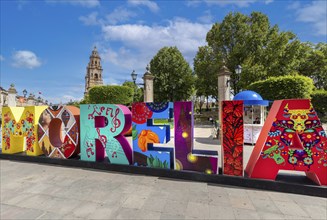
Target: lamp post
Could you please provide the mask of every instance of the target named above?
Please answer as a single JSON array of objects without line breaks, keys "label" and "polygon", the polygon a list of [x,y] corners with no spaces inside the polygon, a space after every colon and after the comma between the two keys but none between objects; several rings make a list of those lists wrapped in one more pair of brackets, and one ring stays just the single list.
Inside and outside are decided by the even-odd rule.
[{"label": "lamp post", "polygon": [[25,99],[27,94],[28,93],[26,89],[25,90],[24,88],[23,93]]},{"label": "lamp post", "polygon": [[40,95],[37,99],[38,103],[39,106],[41,102],[42,101]]},{"label": "lamp post", "polygon": [[131,74],[132,79],[135,85],[136,85],[137,74],[136,73],[134,69]]},{"label": "lamp post", "polygon": [[136,83],[137,78],[137,74],[138,75],[135,71],[134,69],[131,74],[131,76],[135,86],[134,88],[134,92],[133,101],[134,103],[136,93],[137,91],[138,85],[144,86],[144,84],[142,83]]},{"label": "lamp post", "polygon": [[150,64],[148,64],[146,68],[146,72],[144,74],[142,78],[144,81],[144,83],[136,83],[137,75],[135,72],[135,70],[132,71],[131,76],[133,81],[135,85],[140,85],[144,86],[143,93],[144,91],[144,102],[153,102],[153,83],[154,77],[150,71]]},{"label": "lamp post", "polygon": [[235,68],[235,73],[236,73],[235,77],[233,81],[233,88],[234,92],[233,90],[234,94],[232,95],[236,95],[239,91],[237,89],[236,85],[239,80],[240,75],[242,71],[242,69],[241,65],[237,65]]}]

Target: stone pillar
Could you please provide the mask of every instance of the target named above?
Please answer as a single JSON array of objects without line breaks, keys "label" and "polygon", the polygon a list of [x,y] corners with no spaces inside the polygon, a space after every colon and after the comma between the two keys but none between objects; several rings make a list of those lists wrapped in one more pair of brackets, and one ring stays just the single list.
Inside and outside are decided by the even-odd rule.
[{"label": "stone pillar", "polygon": [[219,101],[228,100],[230,100],[230,79],[231,73],[225,65],[220,69],[220,70],[218,74],[218,97]]},{"label": "stone pillar", "polygon": [[[230,79],[231,73],[225,65],[225,63],[219,71],[218,76],[218,91],[219,109],[219,113],[220,131],[220,136],[219,134],[220,140],[221,145],[222,143],[222,130],[223,132],[222,125],[222,101],[226,100],[230,100]],[[222,162],[223,160],[223,152],[221,156]]]},{"label": "stone pillar", "polygon": [[11,107],[16,107],[16,98],[17,92],[14,86],[14,84],[11,84],[9,89],[8,92],[8,106]]},{"label": "stone pillar", "polygon": [[35,101],[34,97],[32,93],[31,92],[27,99],[27,105],[30,106],[35,106]]},{"label": "stone pillar", "polygon": [[147,70],[142,78],[143,78],[144,82],[144,102],[152,102],[154,101],[153,94],[153,84],[154,76],[151,74],[150,69],[150,64],[148,64],[146,68],[146,70]]}]

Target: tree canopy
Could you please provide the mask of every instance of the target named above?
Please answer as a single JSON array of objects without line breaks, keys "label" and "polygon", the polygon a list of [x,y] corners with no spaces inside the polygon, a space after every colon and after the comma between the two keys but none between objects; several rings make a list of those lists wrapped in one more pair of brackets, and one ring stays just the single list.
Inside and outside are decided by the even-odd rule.
[{"label": "tree canopy", "polygon": [[133,89],[127,86],[109,85],[105,85],[107,86],[96,86],[92,88],[89,90],[88,99],[88,103],[95,104],[104,103],[117,104],[130,105],[133,101],[133,97],[134,93]]},{"label": "tree canopy", "polygon": [[151,65],[151,73],[155,76],[154,81],[154,102],[171,101],[176,101],[187,100],[191,96],[192,92],[192,88],[194,84],[194,78],[190,66],[185,59],[177,47],[164,47],[158,51],[158,52],[153,58],[150,63]]},{"label": "tree canopy", "polygon": [[[217,74],[222,65],[223,61],[228,68],[232,73],[230,81],[235,82],[232,89],[237,93],[241,90],[247,89],[250,84],[256,81],[268,79],[270,77],[275,77],[298,74],[308,76],[313,79],[316,87],[326,89],[327,79],[327,43],[320,43],[316,45],[302,42],[292,32],[286,31],[280,31],[277,25],[271,26],[269,19],[266,15],[260,12],[253,12],[249,15],[245,15],[240,13],[229,13],[221,23],[215,23],[207,34],[206,39],[208,46],[199,47],[198,52],[194,60],[194,70],[197,77],[196,86],[198,90],[198,94],[209,94],[216,97],[218,92],[209,87],[204,89],[197,85],[205,85],[206,81],[213,82],[217,81]],[[237,76],[234,70],[237,65],[242,65],[242,72],[240,76]]]},{"label": "tree canopy", "polygon": [[134,93],[133,100],[133,102],[143,102],[144,98],[143,92],[143,88],[139,88],[134,82],[129,81],[125,81],[122,85],[122,86],[126,86],[132,89],[133,89]]}]

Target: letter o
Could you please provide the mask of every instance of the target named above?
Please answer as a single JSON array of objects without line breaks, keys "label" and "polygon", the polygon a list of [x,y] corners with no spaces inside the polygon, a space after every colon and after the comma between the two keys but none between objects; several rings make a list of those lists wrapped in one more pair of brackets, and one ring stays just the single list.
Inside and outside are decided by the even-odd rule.
[{"label": "letter o", "polygon": [[39,119],[38,128],[38,139],[39,145],[44,154],[49,157],[62,158],[64,159],[72,157],[80,152],[79,143],[79,134],[80,130],[79,125],[80,109],[74,106],[51,106],[43,111]]}]

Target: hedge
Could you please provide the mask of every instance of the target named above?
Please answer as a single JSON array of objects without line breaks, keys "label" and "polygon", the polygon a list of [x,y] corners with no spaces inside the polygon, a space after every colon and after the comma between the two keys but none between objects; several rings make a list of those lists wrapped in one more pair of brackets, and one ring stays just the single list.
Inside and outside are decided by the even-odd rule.
[{"label": "hedge", "polygon": [[309,98],[313,91],[314,87],[313,80],[309,77],[297,75],[293,76],[287,75],[289,76],[273,77],[269,78],[266,80],[258,81],[251,84],[246,89],[252,90],[260,94],[263,98],[263,99],[272,101],[277,100],[287,99],[302,98]]},{"label": "hedge", "polygon": [[324,122],[327,122],[327,91],[325,90],[317,90],[312,93],[311,98],[312,103],[315,110],[318,114],[319,118]]},{"label": "hedge", "polygon": [[129,105],[133,102],[133,98],[134,92],[132,88],[125,86],[112,85],[108,85],[106,86],[96,86],[90,89],[89,91],[88,98],[88,102],[94,104],[106,103],[111,104],[118,104]]}]

